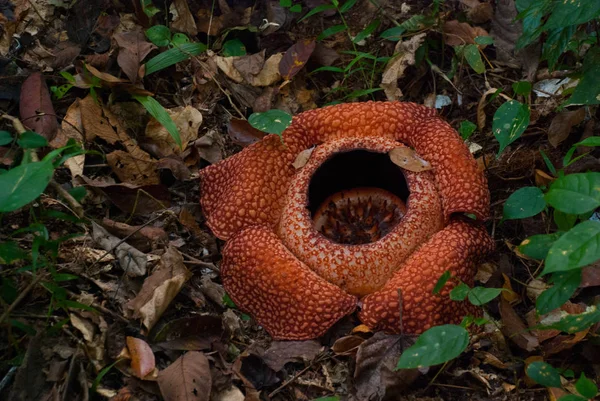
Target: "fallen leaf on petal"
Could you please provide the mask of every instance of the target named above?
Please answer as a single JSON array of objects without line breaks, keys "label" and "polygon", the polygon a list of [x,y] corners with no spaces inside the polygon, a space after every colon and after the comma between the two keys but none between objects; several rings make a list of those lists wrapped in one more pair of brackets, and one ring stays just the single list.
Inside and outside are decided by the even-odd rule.
[{"label": "fallen leaf on petal", "polygon": [[412,37],[411,39],[404,41],[399,41],[394,50],[394,55],[387,64],[382,75],[382,80],[380,85],[384,90],[388,100],[393,101],[397,100],[403,96],[402,92],[398,87],[398,79],[402,78],[407,67],[415,63],[415,53],[425,39],[427,33],[422,33]]},{"label": "fallen leaf on petal", "polygon": [[198,138],[198,131],[202,123],[203,119],[201,112],[192,106],[178,107],[166,110],[177,127],[181,138],[182,148],[180,148],[164,126],[155,119],[151,119],[147,124],[145,133],[147,138],[158,146],[165,156],[174,153],[178,154],[185,150],[189,142],[194,141]]},{"label": "fallen leaf on petal", "polygon": [[296,158],[292,164],[295,169],[299,169],[305,166],[313,152],[315,148],[316,147],[312,147],[304,150],[299,153]]},{"label": "fallen leaf on petal", "polygon": [[248,146],[261,140],[266,134],[266,133],[255,128],[251,126],[247,120],[244,120],[235,118],[231,118],[228,125],[227,124],[228,133],[233,142],[241,146]]},{"label": "fallen leaf on petal", "polygon": [[212,380],[209,362],[205,355],[201,352],[191,351],[180,357],[165,369],[160,371],[158,375],[158,384],[165,401],[180,401],[184,400],[207,401],[210,399]]},{"label": "fallen leaf on petal", "polygon": [[[58,129],[58,125],[48,88],[42,74],[37,72],[30,75],[23,83],[21,88],[20,103],[20,118],[22,123],[27,127],[46,138],[50,142],[55,136]],[[41,116],[38,114],[45,114]]]},{"label": "fallen leaf on petal", "polygon": [[133,316],[137,318],[141,318],[145,327],[150,330],[158,320],[181,289],[183,285],[192,275],[184,265],[182,256],[176,248],[169,246],[161,258],[157,266],[150,277],[144,281],[142,288],[135,298],[127,304],[127,308],[133,312]]},{"label": "fallen leaf on petal", "polygon": [[567,139],[572,130],[573,127],[578,125],[584,120],[586,113],[583,107],[576,110],[569,110],[558,113],[553,119],[548,130],[548,140],[553,147],[557,147],[562,142]]},{"label": "fallen leaf on petal", "polygon": [[392,162],[396,165],[406,170],[414,172],[420,172],[429,170],[433,169],[430,163],[420,157],[416,152],[416,151],[409,147],[403,146],[392,149],[388,154]]},{"label": "fallen leaf on petal", "polygon": [[93,230],[92,233],[92,237],[97,244],[107,251],[114,252],[118,259],[121,267],[127,275],[136,277],[137,276],[142,276],[146,274],[147,256],[132,246],[125,242],[121,242],[121,239],[112,235],[104,228],[92,221]]},{"label": "fallen leaf on petal", "polygon": [[119,52],[117,58],[118,64],[129,79],[131,83],[136,83],[139,79],[139,71],[142,60],[154,49],[156,49],[156,46],[145,40],[145,36],[142,32],[136,31],[132,31],[130,32],[126,32],[118,33],[113,36],[119,47]]},{"label": "fallen leaf on petal", "polygon": [[[478,27],[473,27],[466,23],[453,20],[451,21],[447,21],[443,26],[444,37],[447,44],[451,46],[457,46],[469,44],[476,44],[474,39],[479,36],[489,36],[489,33],[482,28]],[[485,48],[485,45],[477,45],[481,48]]]},{"label": "fallen leaf on petal", "polygon": [[151,348],[145,341],[139,338],[128,336],[126,340],[129,353],[131,357],[131,367],[135,376],[142,379],[152,372],[155,368],[155,357]]}]

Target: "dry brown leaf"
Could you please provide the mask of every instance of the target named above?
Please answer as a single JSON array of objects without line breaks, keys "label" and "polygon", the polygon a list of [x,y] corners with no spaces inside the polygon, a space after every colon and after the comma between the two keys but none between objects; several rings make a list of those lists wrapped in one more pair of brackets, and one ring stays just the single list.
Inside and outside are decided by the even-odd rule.
[{"label": "dry brown leaf", "polygon": [[147,124],[145,133],[149,140],[159,147],[163,155],[167,156],[174,153],[178,154],[185,150],[189,142],[195,141],[198,137],[198,132],[203,120],[201,112],[192,106],[178,107],[171,109],[167,109],[168,113],[178,129],[181,139],[182,147],[180,148],[164,126],[155,119],[151,119]]},{"label": "dry brown leaf", "polygon": [[388,154],[392,162],[396,165],[406,170],[414,172],[420,172],[429,170],[433,169],[430,163],[423,159],[417,154],[415,150],[405,146],[403,146],[392,149]]},{"label": "dry brown leaf", "polygon": [[484,2],[482,3],[478,0],[459,0],[468,7],[467,11],[467,15],[469,19],[475,23],[483,23],[488,21],[492,18],[494,14],[493,9],[491,2]]},{"label": "dry brown leaf", "polygon": [[119,260],[121,268],[122,268],[128,276],[142,276],[146,274],[147,257],[146,255],[125,242],[121,242],[121,239],[112,235],[105,229],[94,222],[92,222],[93,229],[92,233],[92,237],[96,243],[102,247],[106,251],[114,252]]},{"label": "dry brown leaf", "polygon": [[358,347],[366,340],[362,337],[357,335],[349,335],[340,338],[335,341],[331,348],[334,353],[338,355],[355,355],[358,349]]},{"label": "dry brown leaf", "polygon": [[528,297],[531,301],[535,303],[540,294],[549,288],[545,281],[537,279],[533,279],[527,283],[526,293]]},{"label": "dry brown leaf", "polygon": [[245,82],[243,77],[238,70],[234,67],[233,62],[235,57],[230,57],[214,56],[215,62],[219,69],[225,73],[227,77],[238,83]]},{"label": "dry brown leaf", "polygon": [[189,8],[187,0],[174,0],[170,7],[170,13],[173,15],[173,19],[171,23],[171,27],[175,30],[186,33],[191,36],[196,36],[198,33],[198,29],[194,20],[194,18]]},{"label": "dry brown leaf", "polygon": [[156,46],[145,40],[145,36],[142,32],[136,31],[119,33],[118,33],[113,36],[119,47],[119,51],[117,59],[118,64],[129,79],[134,84],[138,81],[140,76],[139,71],[142,61]]},{"label": "dry brown leaf", "polygon": [[553,147],[557,147],[561,143],[566,140],[571,132],[573,127],[580,124],[584,120],[586,113],[583,107],[576,110],[569,110],[558,113],[553,119],[548,130],[548,140]]},{"label": "dry brown leaf", "polygon": [[179,222],[185,227],[189,230],[197,237],[201,237],[203,233],[198,223],[194,217],[190,212],[187,207],[183,206],[179,215]]},{"label": "dry brown leaf", "polygon": [[87,65],[86,68],[91,74],[105,82],[109,84],[114,84],[127,82],[126,80],[116,77],[108,73],[102,72],[90,65]]},{"label": "dry brown leaf", "polygon": [[242,56],[236,57],[232,57],[232,62],[235,69],[239,72],[246,82],[250,82],[251,78],[259,74],[263,68],[265,64],[265,58],[266,50],[262,50],[261,52],[253,54]]},{"label": "dry brown leaf", "polygon": [[135,376],[142,379],[154,371],[155,367],[155,357],[152,350],[148,344],[143,339],[128,336],[126,340],[129,353],[131,357],[131,369]]},{"label": "dry brown leaf", "polygon": [[212,164],[219,162],[223,159],[222,148],[220,142],[222,142],[220,135],[217,130],[212,129],[200,138],[195,141],[194,145],[197,150],[200,157],[205,160]]},{"label": "dry brown leaf", "polygon": [[504,298],[500,298],[500,313],[502,321],[502,333],[509,339],[521,348],[529,352],[531,352],[539,346],[539,342],[537,338],[531,334],[529,332],[526,326],[510,304]]},{"label": "dry brown leaf", "polygon": [[30,75],[22,84],[20,98],[20,118],[22,123],[27,127],[46,138],[50,142],[57,135],[58,125],[49,91],[44,78],[41,73],[37,72]]},{"label": "dry brown leaf", "polygon": [[399,41],[394,50],[394,57],[392,57],[386,66],[382,76],[382,80],[380,85],[384,90],[388,100],[393,101],[400,99],[403,95],[402,91],[398,87],[398,81],[403,75],[406,68],[415,63],[415,52],[421,45],[425,39],[427,33],[422,33],[412,37],[411,39],[404,41]]},{"label": "dry brown leaf", "polygon": [[183,257],[176,248],[169,246],[161,258],[157,267],[150,276],[144,282],[141,290],[134,299],[127,304],[127,308],[133,312],[133,316],[141,318],[145,327],[150,330],[158,320],[181,289],[183,285],[192,275],[185,266],[183,262]]},{"label": "dry brown leaf", "polygon": [[580,288],[593,287],[600,286],[600,262],[595,263],[582,269],[582,278]]},{"label": "dry brown leaf", "polygon": [[308,340],[304,341],[275,341],[271,343],[270,347],[266,350],[262,356],[263,361],[272,369],[276,372],[281,371],[287,363],[297,361],[312,361],[324,348],[319,342],[312,340]]},{"label": "dry brown leaf", "polygon": [[315,148],[316,147],[312,147],[304,150],[299,153],[296,158],[292,164],[295,169],[299,169],[305,166],[313,152]]},{"label": "dry brown leaf", "polygon": [[119,150],[114,151],[106,155],[107,162],[111,167],[113,171],[122,182],[138,185],[151,185],[160,183],[160,177],[156,167],[156,161],[151,158],[149,154],[136,147],[127,152]]},{"label": "dry brown leaf", "polygon": [[510,278],[504,273],[502,273],[503,278],[504,280],[502,288],[506,289],[508,291],[502,291],[502,297],[511,304],[513,305],[519,302],[520,302],[520,298],[518,294],[513,290]]},{"label": "dry brown leaf", "polygon": [[201,401],[206,401],[210,400],[212,381],[209,362],[205,355],[201,352],[191,351],[178,358],[178,359],[165,369],[160,371],[158,375],[158,384],[165,401],[184,401],[188,400]]},{"label": "dry brown leaf", "polygon": [[235,118],[231,118],[227,126],[228,135],[229,135],[233,142],[241,146],[248,146],[261,140],[265,135],[267,134],[263,132],[258,130],[250,125],[247,120],[244,120]]},{"label": "dry brown leaf", "polygon": [[279,72],[279,65],[283,57],[283,53],[276,53],[267,59],[261,71],[255,76],[250,76],[248,82],[250,85],[261,87],[273,85],[281,79],[281,76]]},{"label": "dry brown leaf", "polygon": [[482,363],[488,364],[495,367],[499,369],[508,369],[509,367],[508,365],[503,362],[494,355],[488,352],[484,351],[477,351],[474,356],[481,360]]},{"label": "dry brown leaf", "polygon": [[316,43],[314,40],[306,39],[298,42],[291,46],[285,53],[279,65],[279,70],[280,74],[285,80],[289,80],[301,70],[307,62],[315,49]]},{"label": "dry brown leaf", "polygon": [[119,237],[128,237],[128,243],[142,251],[148,251],[154,248],[157,244],[164,243],[168,243],[168,235],[161,227],[145,226],[132,226],[128,224],[111,220],[105,217],[102,221],[102,225],[112,234]]},{"label": "dry brown leaf", "polygon": [[[447,44],[453,46],[457,46],[469,44],[476,44],[474,39],[479,36],[489,36],[489,33],[482,28],[478,27],[473,27],[467,23],[454,20],[450,21],[447,21],[443,26],[444,37]],[[481,48],[485,48],[485,45],[477,45]]]},{"label": "dry brown leaf", "polygon": [[539,169],[535,169],[535,182],[536,186],[541,187],[548,187],[550,184],[555,178],[550,175]]}]

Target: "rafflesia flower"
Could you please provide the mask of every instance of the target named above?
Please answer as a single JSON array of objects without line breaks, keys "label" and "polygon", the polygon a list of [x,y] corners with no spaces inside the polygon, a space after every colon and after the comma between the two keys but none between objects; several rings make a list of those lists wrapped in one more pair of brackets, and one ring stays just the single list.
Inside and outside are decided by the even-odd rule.
[{"label": "rafflesia flower", "polygon": [[[342,317],[360,307],[359,317],[370,329],[417,334],[435,325],[459,323],[464,316],[474,312],[469,303],[450,301],[448,294],[455,281],[448,282],[439,294],[432,293],[435,283],[445,271],[472,286],[477,262],[492,250],[493,242],[481,224],[489,214],[489,194],[485,177],[457,133],[431,109],[415,104],[396,102],[369,102],[339,105],[309,111],[296,116],[281,137],[270,135],[233,156],[201,171],[201,203],[209,226],[216,236],[226,241],[221,268],[223,284],[237,306],[250,314],[276,339],[306,339],[320,336]],[[405,146],[409,147],[432,166],[430,170],[418,172],[402,169],[390,160],[388,152]],[[299,155],[309,159],[300,168],[296,162]]]}]

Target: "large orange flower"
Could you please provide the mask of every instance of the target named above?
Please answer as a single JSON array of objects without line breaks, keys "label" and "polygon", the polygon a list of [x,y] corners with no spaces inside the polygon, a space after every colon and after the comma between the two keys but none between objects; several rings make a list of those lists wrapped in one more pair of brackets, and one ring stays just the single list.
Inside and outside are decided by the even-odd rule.
[{"label": "large orange flower", "polygon": [[[201,171],[201,203],[209,226],[217,237],[228,241],[223,251],[222,280],[233,301],[256,318],[275,339],[306,339],[320,336],[338,320],[361,306],[360,319],[371,328],[392,332],[419,333],[435,325],[459,322],[471,310],[468,303],[449,301],[450,282],[439,295],[432,292],[435,283],[446,269],[468,284],[472,284],[477,261],[493,250],[493,242],[481,224],[489,215],[489,194],[485,177],[457,133],[431,109],[411,103],[389,102],[370,102],[339,105],[305,112],[297,116],[283,134],[283,142],[277,135],[270,135],[239,153]],[[413,172],[402,169],[391,162],[387,152],[408,145],[433,166],[431,171]],[[315,147],[306,164],[297,169],[292,165],[301,151]],[[464,217],[465,213],[476,216],[476,220]]]}]

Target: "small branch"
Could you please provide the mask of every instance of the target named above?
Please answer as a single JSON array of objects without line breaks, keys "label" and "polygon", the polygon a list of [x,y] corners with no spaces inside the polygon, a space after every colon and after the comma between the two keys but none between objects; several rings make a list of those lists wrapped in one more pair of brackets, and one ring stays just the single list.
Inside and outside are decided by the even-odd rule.
[{"label": "small branch", "polygon": [[15,308],[31,291],[42,279],[46,275],[42,274],[38,274],[30,283],[19,295],[13,302],[4,312],[0,317],[0,325],[6,319]]},{"label": "small branch", "polygon": [[71,207],[73,211],[79,218],[83,218],[84,214],[84,209],[82,205],[68,192],[53,179],[50,182],[50,186],[62,197],[64,198]]}]

